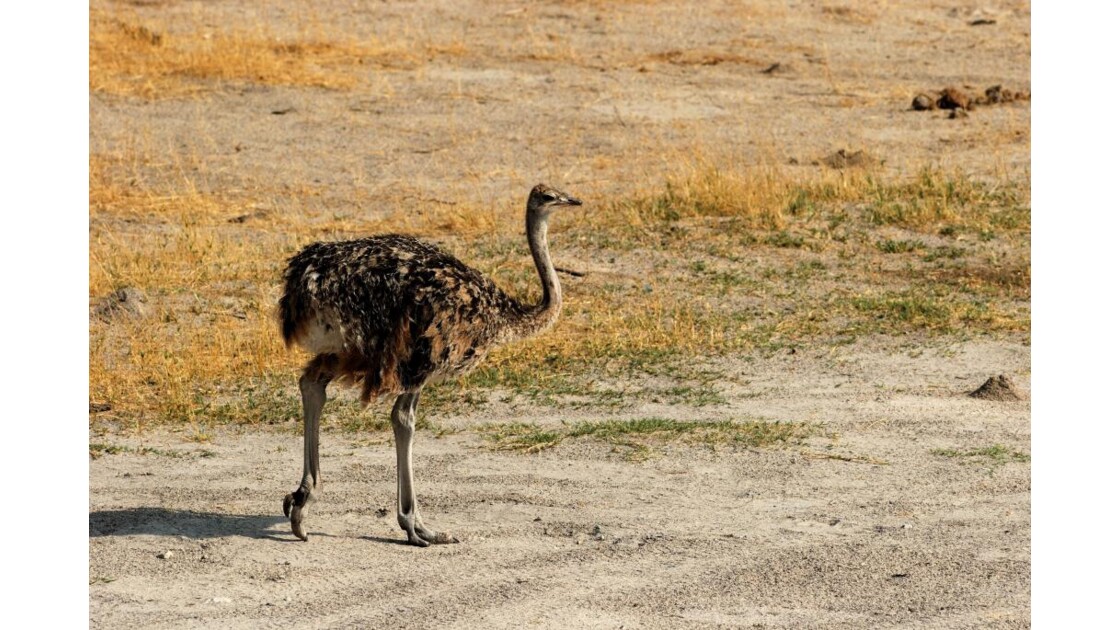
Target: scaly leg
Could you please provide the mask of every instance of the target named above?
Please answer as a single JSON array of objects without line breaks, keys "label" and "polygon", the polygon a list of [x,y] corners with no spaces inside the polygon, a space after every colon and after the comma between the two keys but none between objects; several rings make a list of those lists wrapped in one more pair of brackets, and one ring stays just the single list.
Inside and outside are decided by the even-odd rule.
[{"label": "scaly leg", "polygon": [[309,539],[303,524],[309,506],[315,498],[314,492],[320,483],[319,458],[319,440],[321,411],[326,400],[326,388],[333,377],[327,366],[328,360],[321,356],[313,360],[305,370],[299,381],[304,415],[304,466],[302,479],[298,488],[284,498],[283,505],[284,514],[289,517],[293,534],[305,541]]},{"label": "scaly leg", "polygon": [[398,490],[398,524],[406,532],[409,543],[425,548],[430,544],[439,544],[458,543],[457,539],[447,534],[427,529],[420,518],[413,483],[411,451],[416,419],[415,413],[420,393],[407,393],[399,396],[396,401],[391,415],[397,458]]}]

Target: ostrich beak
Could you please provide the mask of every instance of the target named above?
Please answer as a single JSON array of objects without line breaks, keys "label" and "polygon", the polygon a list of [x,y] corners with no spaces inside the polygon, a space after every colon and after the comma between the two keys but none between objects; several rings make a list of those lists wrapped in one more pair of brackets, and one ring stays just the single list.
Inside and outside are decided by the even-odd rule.
[{"label": "ostrich beak", "polygon": [[565,196],[565,202],[569,205],[578,206],[582,205],[582,201],[577,198],[569,196]]}]

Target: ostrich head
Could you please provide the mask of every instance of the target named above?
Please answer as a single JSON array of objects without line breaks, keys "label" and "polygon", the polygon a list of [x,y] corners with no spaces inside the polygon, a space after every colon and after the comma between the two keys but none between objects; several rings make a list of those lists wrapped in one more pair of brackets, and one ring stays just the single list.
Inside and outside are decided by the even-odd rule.
[{"label": "ostrich head", "polygon": [[580,200],[545,184],[539,184],[531,190],[527,204],[528,215],[533,218],[547,219],[553,210],[559,207],[583,205]]}]

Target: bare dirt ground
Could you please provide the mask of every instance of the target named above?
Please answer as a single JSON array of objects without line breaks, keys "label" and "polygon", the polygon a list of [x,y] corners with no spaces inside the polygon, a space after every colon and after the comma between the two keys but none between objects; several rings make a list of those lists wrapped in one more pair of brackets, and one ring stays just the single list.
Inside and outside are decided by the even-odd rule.
[{"label": "bare dirt ground", "polygon": [[[844,628],[1018,628],[1030,626],[1031,536],[1029,250],[992,234],[912,233],[888,225],[867,238],[875,260],[852,259],[845,250],[751,245],[723,269],[788,272],[777,289],[732,284],[728,298],[768,316],[796,310],[805,273],[828,274],[833,287],[871,266],[895,283],[936,252],[956,252],[971,270],[1025,256],[1027,280],[991,280],[1019,287],[970,320],[937,303],[876,302],[852,309],[852,318],[884,304],[905,316],[900,325],[796,343],[770,339],[764,347],[684,356],[690,374],[718,374],[704,398],[669,395],[675,372],[587,374],[625,394],[598,407],[567,391],[538,398],[503,386],[432,403],[414,451],[420,506],[426,523],[460,537],[459,545],[409,548],[395,522],[395,468],[390,432],[341,426],[354,392],[332,390],[323,442],[324,491],[310,512],[310,542],[295,540],[279,507],[299,479],[302,445],[294,400],[298,357],[282,370],[262,369],[262,380],[289,398],[255,422],[212,422],[195,412],[179,424],[127,406],[131,385],[110,397],[112,423],[91,402],[89,535],[90,623],[95,628],[420,627],[678,628],[683,627]],[[1030,91],[1029,3],[777,3],[588,2],[584,3],[391,3],[337,5],[316,13],[310,32],[381,42],[388,52],[344,89],[185,78],[188,90],[143,96],[91,88],[91,152],[132,168],[121,186],[142,189],[168,172],[206,193],[265,195],[268,204],[230,207],[214,231],[266,249],[271,279],[284,257],[315,234],[285,240],[263,223],[314,224],[469,204],[515,213],[530,185],[547,180],[583,198],[587,211],[610,208],[611,198],[657,189],[689,155],[738,165],[772,164],[796,176],[841,149],[872,154],[883,177],[912,177],[931,166],[982,181],[1030,178],[1030,100],[975,108],[963,117],[909,110],[914,95],[955,85],[979,95],[990,85]],[[758,447],[655,440],[641,459],[618,442],[576,437],[536,453],[497,450],[478,430],[492,421],[563,428],[577,422],[652,417],[681,421],[739,419],[808,423],[815,434],[795,444]],[[301,3],[95,2],[108,16],[165,30],[265,26],[275,34],[306,27]],[[650,261],[687,256],[671,273],[712,268],[707,254],[604,246],[573,227],[557,263],[589,272],[587,279],[565,278],[575,304],[613,282],[641,292],[663,268]],[[156,327],[233,310],[238,322],[267,317],[276,289],[248,281],[218,287],[219,297],[145,287],[136,272],[98,262],[96,269],[146,290],[148,315],[127,325]],[[91,214],[91,240],[121,249],[180,229],[126,215]],[[91,319],[91,363],[122,362],[125,325]],[[1007,374],[1025,395],[1024,401],[978,400],[966,395],[996,374]],[[918,248],[900,255],[877,252],[880,247]]]},{"label": "bare dirt ground", "polygon": [[[263,627],[297,622],[308,627],[837,627],[1008,628],[1030,625],[1030,464],[983,457],[943,457],[933,450],[980,443],[1030,449],[1030,405],[1025,402],[986,402],[965,395],[990,372],[1009,371],[1026,385],[1030,351],[1020,346],[977,343],[930,349],[918,357],[862,346],[829,356],[780,356],[744,367],[765,394],[734,391],[728,414],[815,420],[842,438],[813,440],[804,450],[709,449],[669,444],[644,463],[628,462],[599,442],[574,442],[534,455],[490,451],[474,434],[454,433],[438,439],[422,432],[415,451],[425,521],[460,536],[461,544],[420,549],[404,546],[395,521],[394,455],[388,437],[331,432],[324,436],[325,493],[312,512],[310,542],[296,541],[280,511],[280,499],[297,481],[302,441],[295,433],[223,431],[204,447],[161,432],[120,443],[184,454],[180,457],[127,454],[101,457],[91,463],[90,566],[93,627]],[[572,413],[511,416],[558,424]],[[454,417],[452,426],[470,426],[484,418]]]}]

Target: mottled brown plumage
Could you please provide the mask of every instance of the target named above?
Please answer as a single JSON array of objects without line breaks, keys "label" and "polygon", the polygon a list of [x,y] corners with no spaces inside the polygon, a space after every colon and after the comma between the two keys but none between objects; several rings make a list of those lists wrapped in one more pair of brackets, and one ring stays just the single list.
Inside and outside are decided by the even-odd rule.
[{"label": "mottled brown plumage", "polygon": [[299,489],[285,498],[284,507],[296,536],[307,539],[302,523],[304,509],[318,483],[318,424],[326,386],[333,380],[360,384],[363,403],[387,393],[399,396],[392,415],[398,452],[398,521],[413,543],[450,542],[420,524],[411,487],[411,444],[416,402],[425,383],[465,373],[477,365],[494,346],[541,332],[551,326],[559,315],[561,300],[560,286],[547,248],[547,220],[553,208],[581,204],[579,200],[542,184],[531,190],[526,208],[526,230],[532,256],[542,283],[542,300],[533,306],[518,302],[473,268],[434,246],[408,236],[388,235],[308,246],[290,260],[284,276],[284,293],[278,305],[284,343],[298,345],[315,355],[300,380],[304,402],[305,432],[304,477]]},{"label": "mottled brown plumage", "polygon": [[[314,353],[336,355],[339,375],[362,383],[362,400],[367,402],[374,396],[418,391],[430,379],[469,371],[505,332],[521,325],[530,317],[531,309],[517,302],[481,274],[438,248],[407,236],[385,235],[350,241],[312,244],[290,261],[285,279],[285,293],[280,304],[285,343],[304,343]],[[331,336],[325,347],[314,345],[325,335]]]}]

